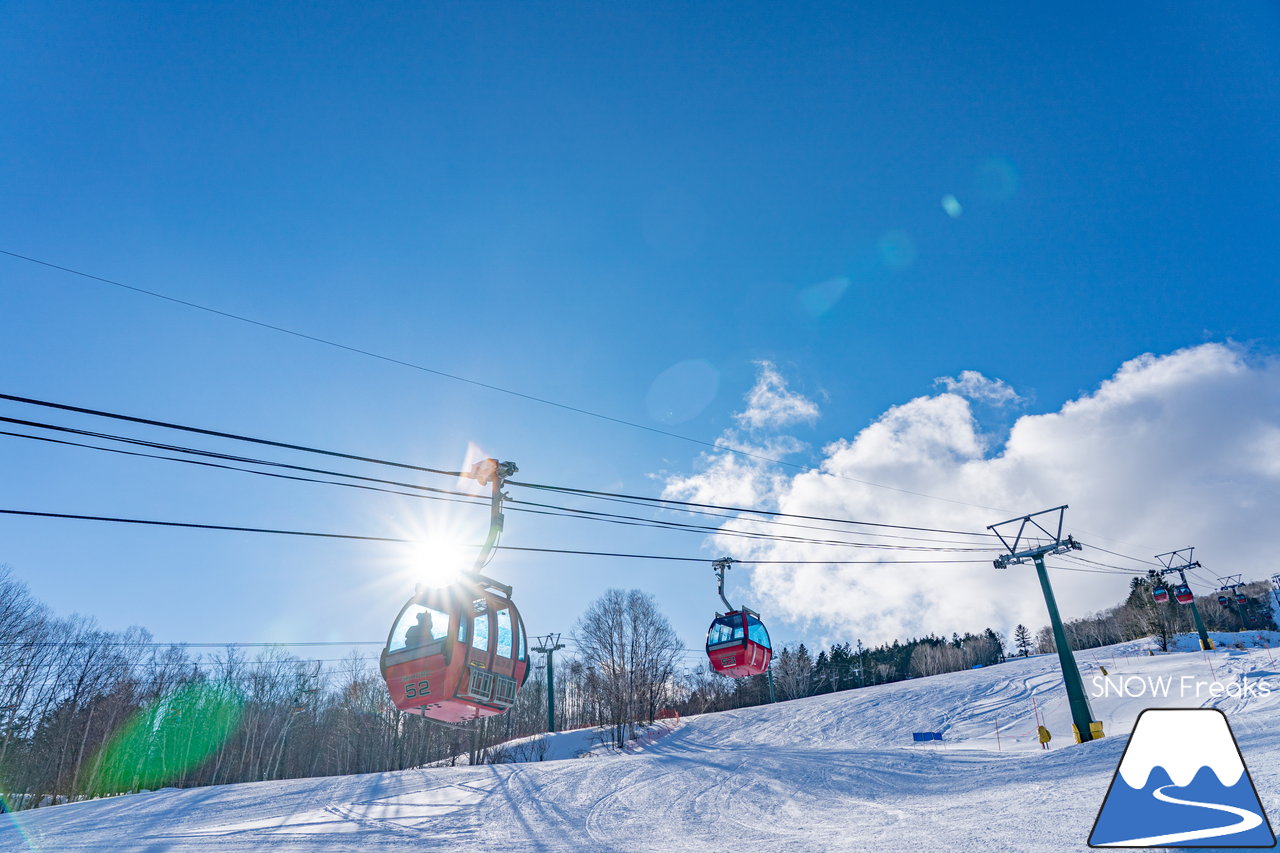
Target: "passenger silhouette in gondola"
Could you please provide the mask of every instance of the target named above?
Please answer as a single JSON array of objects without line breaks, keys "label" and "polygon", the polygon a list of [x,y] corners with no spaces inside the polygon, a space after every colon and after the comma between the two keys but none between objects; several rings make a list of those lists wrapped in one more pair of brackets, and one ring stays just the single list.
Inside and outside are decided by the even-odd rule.
[{"label": "passenger silhouette in gondola", "polygon": [[433,640],[432,631],[432,617],[430,611],[424,611],[418,615],[416,623],[411,625],[406,633],[406,647],[413,647],[423,645]]}]

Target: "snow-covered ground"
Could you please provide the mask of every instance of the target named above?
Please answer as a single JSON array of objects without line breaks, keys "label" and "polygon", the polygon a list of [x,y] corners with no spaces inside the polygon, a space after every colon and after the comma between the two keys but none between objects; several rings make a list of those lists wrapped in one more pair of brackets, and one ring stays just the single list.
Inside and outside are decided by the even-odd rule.
[{"label": "snow-covered ground", "polygon": [[[1181,652],[1151,656],[1149,640],[1082,652],[1077,656],[1090,694],[1112,685],[1109,694],[1090,700],[1108,735],[1102,741],[1072,746],[1069,713],[1055,655],[1036,656],[982,669],[682,720],[668,733],[621,755],[160,791],[19,813],[0,832],[0,850],[31,851],[353,851],[705,851],[758,848],[783,851],[1082,851],[1137,714],[1147,707],[1219,707],[1227,713],[1265,807],[1280,819],[1280,683],[1279,634],[1215,635],[1221,648],[1206,654],[1182,637]],[[591,736],[570,732],[548,747],[553,755],[572,755]],[[1052,749],[1044,752],[1036,741],[1033,702],[1053,736]],[[913,731],[942,731],[942,745],[912,744]]]}]

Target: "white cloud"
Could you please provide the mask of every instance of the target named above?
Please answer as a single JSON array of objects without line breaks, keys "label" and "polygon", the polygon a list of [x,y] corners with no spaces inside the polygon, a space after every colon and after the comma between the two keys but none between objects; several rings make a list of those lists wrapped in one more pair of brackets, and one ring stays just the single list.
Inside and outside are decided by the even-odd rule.
[{"label": "white cloud", "polygon": [[747,408],[735,416],[740,425],[750,429],[760,429],[781,427],[804,421],[813,421],[818,417],[819,409],[815,403],[802,395],[790,390],[774,365],[768,361],[759,361],[757,381],[746,397]]},{"label": "white cloud", "polygon": [[[1247,579],[1266,577],[1274,567],[1268,531],[1280,493],[1280,360],[1254,360],[1236,346],[1207,344],[1161,356],[1143,355],[1128,362],[1098,388],[1054,412],[1019,417],[1002,447],[988,449],[966,398],[949,392],[915,398],[891,409],[853,437],[837,439],[824,448],[821,470],[790,475],[765,462],[717,452],[705,456],[701,473],[668,479],[668,494],[712,502],[775,507],[790,513],[975,531],[1018,514],[1069,503],[1066,530],[1082,541],[1141,557],[1194,544],[1209,574],[1243,573]],[[1046,624],[1044,603],[1032,568],[993,569],[988,554],[868,551],[715,536],[711,547],[742,559],[801,561],[876,559],[887,553],[896,565],[761,565],[752,570],[753,605],[833,638],[878,641],[921,633]],[[1126,576],[1056,571],[1053,575],[1059,605],[1068,619],[1115,604],[1126,594]],[[911,565],[901,560],[979,558],[979,563]],[[770,383],[786,392],[772,365],[761,365]],[[1111,563],[1112,557],[1086,550],[1083,556]],[[960,502],[927,499],[907,492],[926,493]],[[869,529],[851,538],[874,542]],[[892,540],[926,547],[936,543]],[[757,406],[754,388],[747,411]],[[939,534],[902,532],[935,539]],[[747,530],[753,521],[734,522]]]},{"label": "white cloud", "polygon": [[957,377],[938,377],[933,384],[943,386],[947,392],[997,406],[1020,403],[1024,400],[1004,380],[988,378],[978,371],[965,370]]}]

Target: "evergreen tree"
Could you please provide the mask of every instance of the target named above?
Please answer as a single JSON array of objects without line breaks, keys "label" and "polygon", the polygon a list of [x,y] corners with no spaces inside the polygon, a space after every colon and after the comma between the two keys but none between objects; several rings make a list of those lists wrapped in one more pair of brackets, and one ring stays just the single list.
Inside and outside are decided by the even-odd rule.
[{"label": "evergreen tree", "polygon": [[854,663],[849,645],[845,643],[833,645],[829,657],[832,691],[839,691],[852,688],[854,684],[853,673]]},{"label": "evergreen tree", "polygon": [[819,652],[813,667],[812,686],[812,693],[816,695],[831,692],[830,679],[831,670],[828,653],[824,650]]},{"label": "evergreen tree", "polygon": [[1030,654],[1032,647],[1031,635],[1029,630],[1024,624],[1018,624],[1015,630],[1015,646],[1018,654],[1025,657]]}]

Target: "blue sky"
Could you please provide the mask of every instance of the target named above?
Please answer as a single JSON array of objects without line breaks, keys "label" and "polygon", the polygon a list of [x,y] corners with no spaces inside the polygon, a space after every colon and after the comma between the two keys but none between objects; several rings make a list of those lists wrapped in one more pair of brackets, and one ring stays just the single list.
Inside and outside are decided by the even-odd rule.
[{"label": "blue sky", "polygon": [[[1231,339],[1264,356],[1276,351],[1280,296],[1276,283],[1280,22],[1268,3],[1093,6],[898,4],[869,10],[828,4],[289,4],[192,6],[8,2],[0,29],[0,247],[558,401],[711,440],[731,426],[763,358],[775,363],[793,389],[821,403],[822,417],[793,430],[811,448],[801,462],[966,368],[1005,380],[1027,399],[1023,413],[1054,412],[1136,355]],[[694,471],[698,448],[237,324],[0,257],[0,358],[6,391],[445,467],[459,464],[469,442],[517,463],[528,480],[656,494],[661,474]],[[396,561],[375,547],[10,519],[0,522],[0,556],[58,611],[91,614],[109,628],[142,623],[164,640],[380,638],[406,589]],[[3,506],[381,533],[423,507],[384,497],[7,441],[0,445]],[[610,585],[648,588],[693,644],[716,603],[709,569],[504,555],[492,570],[515,583],[534,631],[567,630],[588,600]],[[697,537],[524,518],[509,523],[509,543],[699,555]],[[690,386],[653,382],[676,364],[695,360]],[[782,638],[813,635],[799,619],[774,628]],[[1012,414],[979,413],[997,431]]]}]

